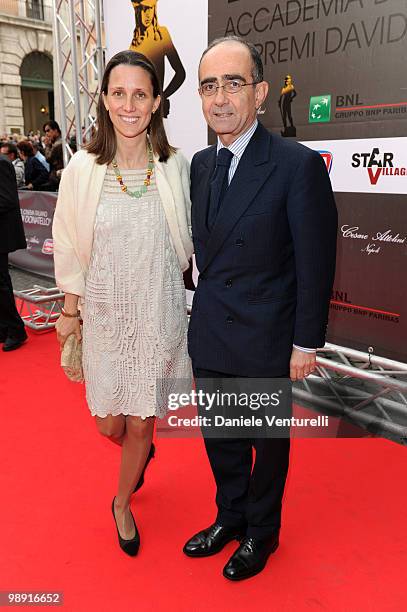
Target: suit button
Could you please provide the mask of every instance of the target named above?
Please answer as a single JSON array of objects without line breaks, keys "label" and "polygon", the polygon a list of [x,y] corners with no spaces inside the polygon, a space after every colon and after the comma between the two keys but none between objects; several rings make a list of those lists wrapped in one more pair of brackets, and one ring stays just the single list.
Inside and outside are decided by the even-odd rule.
[{"label": "suit button", "polygon": [[233,317],[229,316],[228,316],[226,320],[226,321],[228,324],[232,324],[234,321]]},{"label": "suit button", "polygon": [[230,287],[232,287],[232,281],[233,280],[229,279],[225,281],[225,286],[229,288]]},{"label": "suit button", "polygon": [[241,238],[237,238],[235,244],[237,245],[235,246],[242,247],[244,244],[244,240]]}]

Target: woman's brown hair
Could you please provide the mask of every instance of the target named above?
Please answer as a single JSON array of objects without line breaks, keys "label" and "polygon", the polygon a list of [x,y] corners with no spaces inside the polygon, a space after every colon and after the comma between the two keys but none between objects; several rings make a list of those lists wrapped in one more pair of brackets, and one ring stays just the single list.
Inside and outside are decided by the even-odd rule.
[{"label": "woman's brown hair", "polygon": [[161,101],[158,109],[152,116],[148,131],[153,150],[161,162],[166,162],[175,151],[168,141],[164,127],[162,105],[163,100],[161,87],[154,64],[145,55],[128,50],[118,53],[111,58],[106,67],[102,80],[100,94],[97,106],[97,119],[98,129],[90,142],[85,148],[88,152],[97,156],[97,163],[101,165],[111,163],[116,154],[117,141],[113,125],[108,112],[105,107],[102,93],[106,95],[108,91],[109,80],[111,71],[118,65],[128,65],[142,68],[149,74],[153,88],[154,99],[161,95]]},{"label": "woman's brown hair", "polygon": [[28,157],[33,157],[35,153],[34,154],[34,149],[32,143],[28,140],[21,140],[17,145],[18,150],[19,150]]}]

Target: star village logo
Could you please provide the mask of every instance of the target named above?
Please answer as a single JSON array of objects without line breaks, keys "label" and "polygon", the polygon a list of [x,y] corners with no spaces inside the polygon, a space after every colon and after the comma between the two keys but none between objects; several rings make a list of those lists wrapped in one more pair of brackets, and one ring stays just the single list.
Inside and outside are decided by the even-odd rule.
[{"label": "star village logo", "polygon": [[318,150],[325,163],[328,173],[329,175],[331,172],[333,161],[333,155],[330,151],[324,150]]},{"label": "star village logo", "polygon": [[316,123],[329,122],[331,119],[331,94],[326,94],[328,95],[314,96],[310,98],[309,115],[309,123]]},{"label": "star village logo", "polygon": [[403,167],[396,167],[394,164],[394,153],[390,152],[380,153],[380,148],[374,147],[371,152],[355,153],[352,156],[352,168],[366,168],[371,185],[375,186],[378,182],[379,178],[383,176],[399,177],[403,177],[407,176],[407,168]]}]

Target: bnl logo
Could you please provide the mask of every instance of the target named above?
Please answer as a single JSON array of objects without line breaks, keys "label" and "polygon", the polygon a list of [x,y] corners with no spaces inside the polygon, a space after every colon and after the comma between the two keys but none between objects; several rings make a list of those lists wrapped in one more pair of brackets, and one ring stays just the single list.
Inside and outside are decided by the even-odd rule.
[{"label": "bnl logo", "polygon": [[317,152],[319,152],[323,159],[325,163],[328,173],[330,174],[332,166],[333,160],[333,155],[331,152],[324,150],[320,150]]},{"label": "bnl logo", "polygon": [[309,116],[309,123],[328,122],[331,120],[331,94],[315,96],[310,97]]}]

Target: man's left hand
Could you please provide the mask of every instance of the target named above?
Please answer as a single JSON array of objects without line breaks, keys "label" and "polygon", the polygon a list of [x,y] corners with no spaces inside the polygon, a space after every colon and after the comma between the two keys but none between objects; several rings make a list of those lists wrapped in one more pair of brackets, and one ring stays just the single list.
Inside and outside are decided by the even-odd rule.
[{"label": "man's left hand", "polygon": [[300,380],[307,376],[315,370],[316,364],[316,352],[309,353],[309,352],[302,351],[294,347],[293,348],[290,363],[290,377],[292,381]]}]

